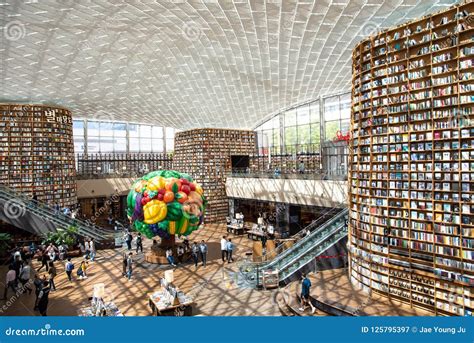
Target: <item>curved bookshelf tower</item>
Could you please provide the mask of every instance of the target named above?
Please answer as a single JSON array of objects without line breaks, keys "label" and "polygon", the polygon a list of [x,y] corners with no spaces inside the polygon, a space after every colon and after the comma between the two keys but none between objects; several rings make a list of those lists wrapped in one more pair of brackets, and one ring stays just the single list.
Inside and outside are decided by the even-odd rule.
[{"label": "curved bookshelf tower", "polygon": [[350,275],[352,282],[366,290],[379,293],[412,306],[425,308],[437,315],[472,315],[474,307],[474,54],[474,2],[466,2],[446,10],[380,33],[361,42],[353,52],[352,109],[349,173],[350,217],[349,231]]},{"label": "curved bookshelf tower", "polygon": [[56,202],[62,206],[69,206],[77,203],[76,188],[76,174],[74,162],[74,150],[71,114],[69,110],[53,106],[14,104],[0,104],[0,183],[31,196],[36,195],[37,199],[48,203],[52,205]]}]

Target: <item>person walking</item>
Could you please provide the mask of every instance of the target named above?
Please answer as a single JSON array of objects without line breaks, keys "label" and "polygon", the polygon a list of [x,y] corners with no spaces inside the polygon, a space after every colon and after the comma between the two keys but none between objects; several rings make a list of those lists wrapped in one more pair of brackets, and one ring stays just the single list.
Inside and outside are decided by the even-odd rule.
[{"label": "person walking", "polygon": [[49,284],[50,288],[52,291],[56,291],[55,283],[54,282],[54,278],[56,277],[57,273],[57,271],[53,261],[50,261],[49,264]]},{"label": "person walking", "polygon": [[299,163],[298,170],[299,174],[304,174],[305,172],[305,165],[303,161],[300,161]]},{"label": "person walking", "polygon": [[143,253],[143,249],[142,236],[140,232],[139,232],[136,238],[136,253],[138,254],[139,249],[141,253]]},{"label": "person walking", "polygon": [[195,267],[199,266],[198,265],[198,263],[199,257],[198,259],[200,252],[200,248],[197,242],[193,242],[193,244],[191,248],[191,252]]},{"label": "person walking", "polygon": [[91,258],[90,257],[90,243],[88,238],[85,238],[84,244],[85,248],[85,254],[84,258],[87,259]]},{"label": "person walking", "polygon": [[62,261],[64,260],[67,254],[67,250],[65,246],[62,243],[61,246],[60,244],[58,248],[59,254],[59,260]]},{"label": "person walking", "polygon": [[7,271],[5,285],[4,294],[2,299],[6,300],[7,296],[8,289],[11,288],[11,289],[15,294],[16,290],[16,281],[17,277],[16,272],[13,266],[11,264],[9,267],[8,273]]},{"label": "person walking", "polygon": [[72,272],[74,269],[74,264],[72,262],[70,257],[69,256],[65,265],[65,270],[69,281],[72,281]]},{"label": "person walking", "polygon": [[132,242],[133,238],[131,232],[127,230],[126,234],[126,238],[125,241],[127,245],[127,249],[130,251],[132,248]]},{"label": "person walking", "polygon": [[43,249],[41,253],[41,261],[42,265],[40,267],[37,271],[39,272],[43,267],[46,267],[46,271],[48,271],[49,267],[48,265],[49,257],[47,252],[46,249]]},{"label": "person walking", "polygon": [[175,260],[174,260],[172,248],[171,247],[166,250],[166,257],[170,265],[173,265],[171,266],[176,267]]},{"label": "person walking", "polygon": [[48,281],[44,281],[43,284],[41,291],[39,292],[38,299],[38,309],[41,315],[43,316],[47,316],[47,308],[49,300],[50,287]]},{"label": "person walking", "polygon": [[264,231],[263,234],[261,238],[262,244],[262,248],[265,249],[266,249],[267,235]]},{"label": "person walking", "polygon": [[227,242],[226,248],[227,252],[227,259],[228,263],[234,262],[233,261],[233,259],[232,254],[234,249],[234,245],[231,240],[230,237]]},{"label": "person walking", "polygon": [[22,285],[23,292],[28,291],[30,295],[32,291],[32,290],[29,286],[31,275],[31,266],[25,261],[24,260],[23,265],[23,266],[20,272],[19,279]]},{"label": "person walking", "polygon": [[131,280],[133,268],[133,261],[132,257],[133,253],[131,252],[130,252],[127,259],[127,277],[130,282]]},{"label": "person walking", "polygon": [[39,294],[43,287],[43,283],[45,280],[45,278],[41,279],[38,273],[35,273],[33,283],[35,287],[35,293],[36,299],[35,297],[34,311],[38,310],[38,306]]},{"label": "person walking", "polygon": [[126,253],[123,253],[122,264],[123,269],[122,270],[122,276],[126,277],[127,275],[127,258],[128,258]]},{"label": "person walking", "polygon": [[14,261],[13,261],[11,265],[12,265],[13,269],[14,269],[16,274],[14,275],[16,276],[15,281],[17,283],[19,278],[20,272],[21,269],[23,264],[20,256],[19,255],[15,255]]},{"label": "person walking", "polygon": [[80,279],[84,279],[87,278],[87,265],[85,260],[83,260],[80,265],[77,271],[77,275]]},{"label": "person walking", "polygon": [[316,309],[312,303],[311,304],[310,295],[310,291],[311,283],[309,279],[306,274],[307,273],[303,273],[302,277],[301,294],[301,305],[302,307],[298,309],[302,312],[305,311],[305,310],[307,306],[305,305],[309,305],[313,314],[315,313]]},{"label": "person walking", "polygon": [[208,249],[208,247],[205,242],[206,241],[202,240],[199,247],[200,249],[200,253],[202,262],[202,266],[205,267],[206,265]]},{"label": "person walking", "polygon": [[85,256],[85,247],[83,243],[81,242],[79,242],[78,247],[80,251],[81,255],[81,256]]},{"label": "person walking", "polygon": [[95,260],[96,252],[96,245],[94,239],[95,238],[91,238],[89,242],[90,256],[90,261],[94,262],[93,261]]},{"label": "person walking", "polygon": [[223,236],[220,242],[221,246],[221,252],[222,262],[225,263],[225,262],[228,258],[227,253],[227,241],[226,236]]}]

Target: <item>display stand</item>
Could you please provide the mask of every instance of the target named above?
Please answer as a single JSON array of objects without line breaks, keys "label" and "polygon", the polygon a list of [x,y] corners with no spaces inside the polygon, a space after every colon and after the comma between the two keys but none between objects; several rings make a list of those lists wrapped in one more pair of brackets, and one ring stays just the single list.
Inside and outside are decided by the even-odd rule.
[{"label": "display stand", "polygon": [[110,294],[106,294],[105,289],[105,285],[102,283],[94,285],[93,294],[91,298],[91,306],[86,307],[79,309],[78,314],[79,316],[92,317],[97,317],[102,316],[107,317],[111,317],[124,316],[115,304],[110,297]]},{"label": "display stand", "polygon": [[262,277],[263,279],[262,285],[264,289],[277,288],[279,287],[279,271],[277,270],[265,270]]},{"label": "display stand", "polygon": [[163,278],[161,280],[161,289],[153,293],[149,294],[149,305],[153,315],[160,316],[191,316],[194,303],[191,297],[178,290],[172,283]]},{"label": "display stand", "polygon": [[246,231],[250,230],[249,229],[248,227],[242,224],[231,224],[227,225],[227,232],[236,235],[244,235]]}]

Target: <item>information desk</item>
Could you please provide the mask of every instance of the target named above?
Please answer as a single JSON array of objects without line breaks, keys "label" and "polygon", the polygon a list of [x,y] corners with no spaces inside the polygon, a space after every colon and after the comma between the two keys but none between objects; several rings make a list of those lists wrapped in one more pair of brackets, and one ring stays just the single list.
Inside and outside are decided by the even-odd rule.
[{"label": "information desk", "polygon": [[153,315],[158,316],[191,316],[193,308],[194,303],[191,298],[184,296],[179,295],[173,303],[171,303],[167,300],[167,296],[163,291],[158,291],[149,295],[149,305]]},{"label": "information desk", "polygon": [[249,228],[245,226],[241,227],[240,225],[236,224],[228,224],[227,227],[227,232],[232,233],[236,235],[243,235],[247,230],[248,232]]}]

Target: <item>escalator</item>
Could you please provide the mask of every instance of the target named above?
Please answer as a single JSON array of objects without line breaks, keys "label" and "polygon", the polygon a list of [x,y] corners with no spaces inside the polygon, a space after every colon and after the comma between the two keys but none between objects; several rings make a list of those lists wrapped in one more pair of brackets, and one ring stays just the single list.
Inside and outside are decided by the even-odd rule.
[{"label": "escalator", "polygon": [[[319,218],[312,221],[312,222],[297,233],[289,237],[285,238],[285,242],[290,242],[297,241],[305,237],[307,232],[311,232],[327,222],[327,221],[332,219],[336,215],[343,210],[343,208],[333,207],[335,208],[330,208],[320,214]],[[272,250],[267,250],[265,254],[258,257],[254,257],[253,262],[268,262],[272,260],[277,256],[281,254],[290,247],[287,244],[282,244]]]},{"label": "escalator", "polygon": [[76,227],[79,235],[85,237],[94,238],[97,242],[102,242],[113,239],[113,233],[83,220],[74,219],[60,212],[58,213],[47,204],[33,199],[25,194],[17,192],[9,188],[2,185],[0,188],[0,220],[35,234],[41,237],[45,237],[48,232],[54,232],[58,229],[65,229],[72,226]]},{"label": "escalator", "polygon": [[243,261],[239,267],[239,273],[248,287],[256,288],[264,286],[264,279],[267,275],[273,278],[277,277],[278,284],[286,284],[289,280],[294,279],[298,272],[313,261],[319,256],[332,247],[347,236],[347,231],[348,209],[344,209],[332,218],[313,230],[310,234],[297,242],[292,246],[274,257],[271,261],[263,262],[257,262]]}]

